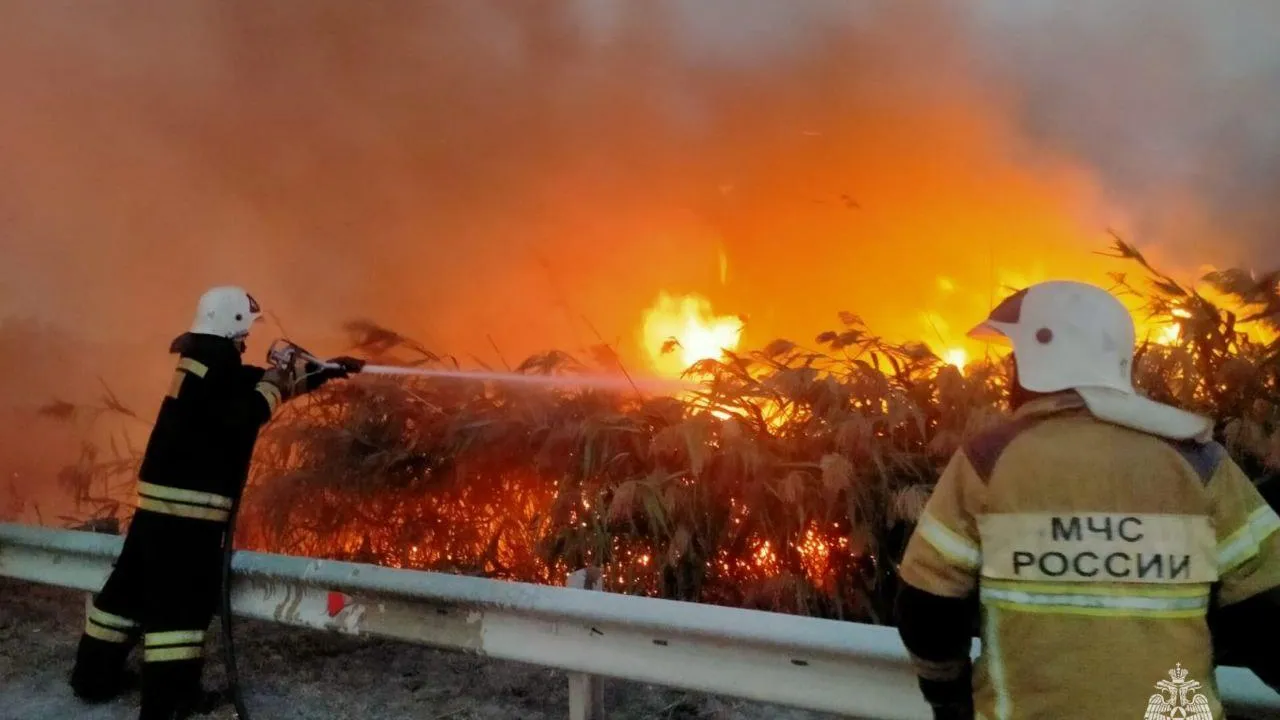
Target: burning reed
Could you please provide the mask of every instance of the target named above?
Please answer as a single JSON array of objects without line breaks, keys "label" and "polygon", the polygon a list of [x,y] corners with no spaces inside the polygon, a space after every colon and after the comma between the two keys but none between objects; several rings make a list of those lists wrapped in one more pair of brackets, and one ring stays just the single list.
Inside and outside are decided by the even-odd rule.
[{"label": "burning reed", "polygon": [[[755,352],[700,361],[687,372],[698,387],[675,398],[630,391],[500,384],[453,378],[358,378],[331,386],[287,408],[263,433],[247,495],[238,544],[253,549],[548,583],[581,566],[602,566],[608,590],[876,622],[889,621],[897,557],[940,469],[961,442],[1003,415],[1003,360],[987,357],[957,369],[921,343],[894,344],[877,337],[853,314],[842,313],[840,327],[818,337],[813,348],[780,339]],[[1116,252],[1150,274],[1149,293],[1117,274],[1117,288],[1143,296],[1146,309],[1172,330],[1139,350],[1137,382],[1153,396],[1218,418],[1220,437],[1263,487],[1280,465],[1280,345],[1269,339],[1280,326],[1278,280],[1230,270],[1207,279],[1222,304],[1153,270],[1136,250],[1117,240]],[[385,329],[367,324],[350,326],[355,345],[372,359],[448,369],[455,364]],[[131,469],[86,457],[65,475],[70,490],[92,498]],[[584,367],[563,352],[532,357],[515,371],[536,376],[582,372]]]}]

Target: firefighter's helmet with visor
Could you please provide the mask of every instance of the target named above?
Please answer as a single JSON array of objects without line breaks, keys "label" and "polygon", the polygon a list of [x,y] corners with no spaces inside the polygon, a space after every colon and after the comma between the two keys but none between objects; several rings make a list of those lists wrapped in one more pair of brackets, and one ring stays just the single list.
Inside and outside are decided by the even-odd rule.
[{"label": "firefighter's helmet with visor", "polygon": [[1094,415],[1106,421],[1175,440],[1206,438],[1213,425],[1208,419],[1144,398],[1134,389],[1133,372],[1136,331],[1130,311],[1114,296],[1101,287],[1074,281],[1052,281],[1035,284],[1010,296],[997,306],[984,321],[970,331],[969,337],[1011,345],[1019,383],[1027,391],[1046,394],[1074,390],[1082,397]]},{"label": "firefighter's helmet with visor", "polygon": [[216,336],[232,340],[242,352],[245,342],[254,323],[258,322],[262,316],[261,309],[256,300],[243,288],[235,286],[220,286],[209,289],[200,298],[195,316],[190,329],[190,333]]}]

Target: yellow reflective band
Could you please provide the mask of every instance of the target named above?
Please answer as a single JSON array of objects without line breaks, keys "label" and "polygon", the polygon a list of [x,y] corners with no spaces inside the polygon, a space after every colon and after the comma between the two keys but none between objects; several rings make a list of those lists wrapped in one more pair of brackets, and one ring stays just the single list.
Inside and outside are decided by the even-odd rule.
[{"label": "yellow reflective band", "polygon": [[205,632],[201,630],[175,630],[145,634],[144,645],[144,662],[158,662],[188,660],[202,657]]},{"label": "yellow reflective band", "polygon": [[150,647],[168,645],[200,643],[204,643],[205,632],[200,630],[176,630],[150,633],[145,634],[145,646]]},{"label": "yellow reflective band", "polygon": [[178,361],[171,384],[168,391],[168,396],[176,399],[179,397],[182,386],[188,374],[204,379],[208,371],[208,367],[204,364],[190,358],[182,357]]},{"label": "yellow reflective band", "polygon": [[1078,583],[1039,583],[1008,581],[1001,581],[983,578],[983,586],[994,590],[1055,595],[1066,593],[1077,595],[1087,595],[1119,597],[1192,598],[1204,598],[1210,595],[1210,584],[1204,583],[1197,585],[1182,585],[1113,587]]},{"label": "yellow reflective band", "polygon": [[187,375],[180,370],[175,370],[167,395],[172,398],[178,398],[184,381]]},{"label": "yellow reflective band", "polygon": [[234,503],[231,498],[211,493],[190,490],[168,486],[158,485],[146,482],[138,482],[138,495],[160,500],[167,500],[190,504],[207,506],[213,508],[230,509]]},{"label": "yellow reflective band", "polygon": [[969,570],[977,569],[982,563],[982,556],[980,548],[948,528],[928,513],[924,513],[917,530],[926,541],[945,557],[960,567]]},{"label": "yellow reflective band", "polygon": [[1250,515],[1250,524],[1253,529],[1254,534],[1259,543],[1263,542],[1268,539],[1270,535],[1280,530],[1280,516],[1268,505],[1264,505]]},{"label": "yellow reflective band", "polygon": [[1260,552],[1261,546],[1273,533],[1280,529],[1280,518],[1271,507],[1265,505],[1253,511],[1242,526],[1219,544],[1217,551],[1220,572],[1225,573],[1233,570],[1254,557]]},{"label": "yellow reflective band", "polygon": [[995,697],[994,709],[997,715],[997,720],[1009,720],[1012,715],[1012,696],[1010,692],[1001,640],[1001,625],[1003,621],[1000,611],[993,607],[987,607],[982,628],[982,653],[988,657],[988,672]]},{"label": "yellow reflective band", "polygon": [[188,660],[201,658],[203,654],[202,646],[180,646],[178,647],[154,648],[148,648],[144,650],[144,662],[162,662]]},{"label": "yellow reflective band", "polygon": [[1209,603],[1209,591],[1206,585],[1195,595],[1186,594],[1187,589],[1141,594],[1130,591],[1106,593],[1107,588],[1090,587],[1086,592],[1074,586],[1051,593],[983,586],[980,591],[980,599],[986,605],[1008,610],[1031,613],[1084,615],[1114,617],[1141,616],[1163,618],[1189,618],[1205,616]]},{"label": "yellow reflective band", "polygon": [[129,629],[137,627],[138,623],[121,616],[116,615],[105,612],[93,606],[86,617],[99,625],[107,627],[121,629]]},{"label": "yellow reflective band", "polygon": [[177,366],[179,370],[184,370],[198,377],[203,379],[206,375],[208,371],[208,367],[202,363],[190,358],[182,357],[178,362]]},{"label": "yellow reflective band", "polygon": [[194,519],[224,522],[229,518],[230,512],[227,510],[196,506],[142,497],[138,503],[138,509],[168,515]]},{"label": "yellow reflective band", "polygon": [[264,381],[257,384],[255,390],[266,399],[269,407],[269,412],[273,413],[280,403],[282,398],[280,390],[274,385]]},{"label": "yellow reflective band", "polygon": [[120,631],[102,627],[90,620],[86,620],[84,632],[87,636],[103,641],[113,643],[122,644],[128,641],[129,637],[126,633]]}]

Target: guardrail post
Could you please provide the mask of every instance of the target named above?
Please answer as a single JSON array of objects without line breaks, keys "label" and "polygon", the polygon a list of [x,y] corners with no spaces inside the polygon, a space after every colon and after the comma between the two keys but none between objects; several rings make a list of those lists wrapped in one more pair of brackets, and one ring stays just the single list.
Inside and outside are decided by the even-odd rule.
[{"label": "guardrail post", "polygon": [[[570,672],[568,676],[569,688],[570,720],[604,720],[603,697],[603,678],[584,673]],[[602,576],[599,568],[585,568],[568,574],[565,587],[598,591],[602,590]]]}]

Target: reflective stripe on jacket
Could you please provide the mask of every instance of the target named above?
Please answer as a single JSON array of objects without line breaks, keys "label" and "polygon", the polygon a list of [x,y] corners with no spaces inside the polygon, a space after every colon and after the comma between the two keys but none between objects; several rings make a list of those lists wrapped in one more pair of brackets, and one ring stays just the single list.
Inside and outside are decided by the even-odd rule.
[{"label": "reflective stripe on jacket", "polygon": [[[976,715],[987,720],[1082,717],[1099,718],[1167,717],[1220,718],[1222,711],[1213,673],[1212,640],[1206,615],[1211,607],[1231,606],[1280,585],[1280,519],[1220,445],[1172,442],[1105,423],[1093,418],[1072,393],[1028,403],[1009,423],[970,441],[956,454],[941,477],[910,540],[900,571],[907,592],[924,593],[924,603],[945,603],[976,597],[980,604],[982,652],[971,672]],[[968,682],[958,639],[932,643],[929,612],[908,608],[898,623],[924,683]]]},{"label": "reflective stripe on jacket", "polygon": [[175,341],[172,350],[179,355],[167,396],[163,398],[139,471],[139,510],[195,520],[225,522],[233,501],[241,492],[261,426],[268,421],[281,400],[277,388],[261,381],[265,370],[244,364],[232,341],[221,338],[187,334]]}]

